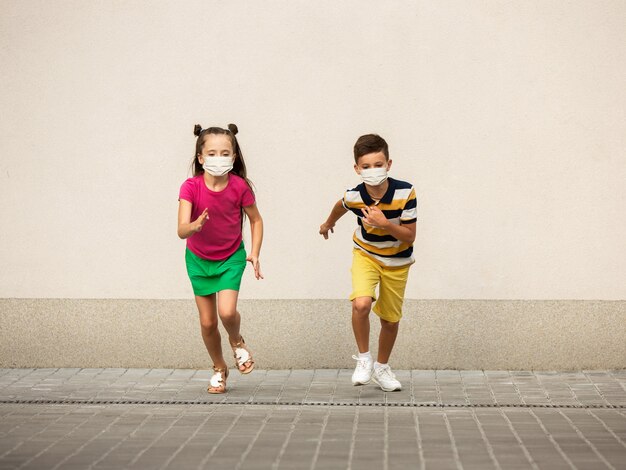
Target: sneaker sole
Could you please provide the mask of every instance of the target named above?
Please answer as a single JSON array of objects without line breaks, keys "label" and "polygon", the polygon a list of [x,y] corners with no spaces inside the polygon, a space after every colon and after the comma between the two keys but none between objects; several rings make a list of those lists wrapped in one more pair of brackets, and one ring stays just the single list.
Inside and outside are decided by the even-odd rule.
[{"label": "sneaker sole", "polygon": [[351,383],[355,386],[366,385],[371,383],[371,380],[364,382],[353,382]]},{"label": "sneaker sole", "polygon": [[374,378],[372,378],[372,381],[376,383],[382,390],[386,392],[399,391],[401,390],[401,385],[400,387],[392,388],[386,388],[381,384]]}]

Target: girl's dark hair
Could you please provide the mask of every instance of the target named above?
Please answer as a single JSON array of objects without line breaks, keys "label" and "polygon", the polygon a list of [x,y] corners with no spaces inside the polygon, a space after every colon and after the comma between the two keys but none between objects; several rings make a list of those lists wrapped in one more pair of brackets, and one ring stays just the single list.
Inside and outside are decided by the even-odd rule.
[{"label": "girl's dark hair", "polygon": [[381,137],[375,134],[368,134],[359,137],[354,146],[354,155],[355,163],[358,163],[359,158],[370,153],[381,152],[385,155],[387,161],[389,158],[388,143]]},{"label": "girl's dark hair", "polygon": [[196,150],[192,166],[194,176],[198,176],[204,172],[203,167],[199,160],[203,147],[208,135],[212,134],[219,135],[226,135],[230,139],[235,157],[233,168],[231,172],[239,176],[244,179],[250,188],[250,190],[254,193],[253,185],[247,177],[247,171],[243,155],[236,136],[238,129],[236,125],[231,123],[225,129],[218,127],[210,127],[205,129],[199,124],[194,125],[194,133],[197,137],[196,144]]}]

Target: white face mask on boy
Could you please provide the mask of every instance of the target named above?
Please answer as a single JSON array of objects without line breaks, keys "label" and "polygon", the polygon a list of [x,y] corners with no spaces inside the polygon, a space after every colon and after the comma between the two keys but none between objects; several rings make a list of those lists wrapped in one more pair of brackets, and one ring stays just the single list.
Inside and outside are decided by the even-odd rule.
[{"label": "white face mask on boy", "polygon": [[360,172],[360,177],[362,181],[366,184],[373,186],[379,186],[388,178],[387,171],[387,167],[381,167],[377,168],[372,168],[362,169]]},{"label": "white face mask on boy", "polygon": [[210,156],[208,157],[204,157],[203,169],[208,173],[214,176],[222,176],[228,173],[233,167],[234,161],[234,157],[218,156]]}]

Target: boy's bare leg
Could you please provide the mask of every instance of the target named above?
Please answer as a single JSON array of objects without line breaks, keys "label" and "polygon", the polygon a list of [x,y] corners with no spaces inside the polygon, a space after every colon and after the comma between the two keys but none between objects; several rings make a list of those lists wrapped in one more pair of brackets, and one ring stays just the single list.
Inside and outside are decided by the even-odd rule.
[{"label": "boy's bare leg", "polygon": [[370,330],[369,315],[372,304],[372,297],[357,297],[352,302],[352,325],[355,338],[359,352],[364,353],[369,351],[369,340]]},{"label": "boy's bare leg", "polygon": [[377,362],[384,364],[388,363],[398,332],[399,322],[391,322],[381,319],[380,318],[381,325],[381,329],[379,337],[379,344]]}]

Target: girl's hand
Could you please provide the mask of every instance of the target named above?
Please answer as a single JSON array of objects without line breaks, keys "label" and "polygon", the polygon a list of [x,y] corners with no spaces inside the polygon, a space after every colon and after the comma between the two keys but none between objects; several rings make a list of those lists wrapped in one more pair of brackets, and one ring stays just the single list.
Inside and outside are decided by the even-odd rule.
[{"label": "girl's hand", "polygon": [[362,221],[369,225],[377,227],[384,228],[388,224],[388,220],[383,213],[378,207],[374,206],[370,207],[366,206],[362,209],[363,215]]},{"label": "girl's hand", "polygon": [[201,231],[203,227],[203,226],[209,218],[208,211],[206,207],[203,212],[201,214],[193,223],[193,229],[196,233]]},{"label": "girl's hand", "polygon": [[334,233],[333,226],[334,228],[334,224],[331,224],[325,223],[320,226],[319,234],[320,234],[325,238],[323,239],[328,239],[329,237],[328,232]]},{"label": "girl's hand", "polygon": [[264,279],[260,269],[260,263],[258,257],[256,257],[251,255],[246,258],[246,259],[249,263],[250,261],[254,270],[255,276],[257,280],[262,279]]}]

